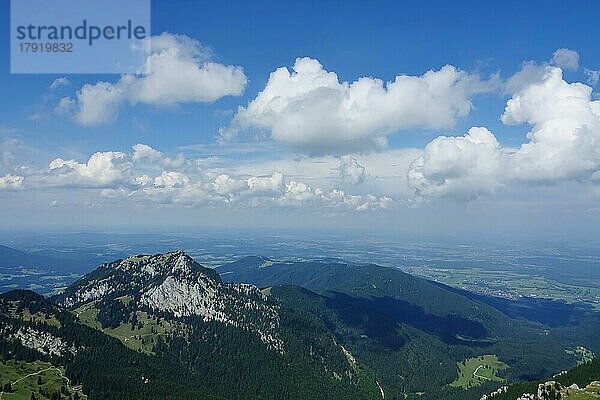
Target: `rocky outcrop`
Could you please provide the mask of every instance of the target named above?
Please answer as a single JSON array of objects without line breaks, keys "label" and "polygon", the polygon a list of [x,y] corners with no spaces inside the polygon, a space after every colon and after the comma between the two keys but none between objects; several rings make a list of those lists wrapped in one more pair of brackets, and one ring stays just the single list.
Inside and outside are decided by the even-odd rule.
[{"label": "rocky outcrop", "polygon": [[279,323],[278,306],[270,303],[265,295],[255,286],[246,284],[223,283],[215,271],[200,265],[182,251],[177,251],[164,254],[150,255],[139,255],[102,265],[95,271],[87,275],[65,291],[58,299],[60,305],[73,309],[97,300],[105,304],[109,302],[117,302],[125,296],[129,299],[129,307],[134,310],[169,313],[175,318],[198,317],[207,322],[214,321],[249,331],[259,336],[262,341],[271,347],[281,351],[284,346],[276,332]]},{"label": "rocky outcrop", "polygon": [[502,394],[506,393],[507,389],[508,391],[508,386],[502,386],[496,390],[490,393],[491,394],[484,395],[479,399],[482,400],[490,400],[499,395]]},{"label": "rocky outcrop", "polygon": [[76,354],[77,350],[74,345],[70,346],[60,338],[56,337],[49,333],[44,331],[40,331],[30,327],[21,327],[15,333],[11,335],[12,338],[18,340],[23,346],[37,351],[44,355],[59,356],[63,356],[67,353],[74,355]]}]

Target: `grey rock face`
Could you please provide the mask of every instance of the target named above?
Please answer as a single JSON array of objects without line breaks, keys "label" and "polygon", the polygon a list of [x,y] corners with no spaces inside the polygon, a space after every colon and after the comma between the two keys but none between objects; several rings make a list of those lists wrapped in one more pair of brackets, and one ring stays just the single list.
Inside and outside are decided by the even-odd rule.
[{"label": "grey rock face", "polygon": [[206,321],[214,321],[255,333],[270,347],[280,351],[284,348],[276,332],[279,323],[278,306],[270,303],[265,295],[254,285],[223,283],[216,272],[200,265],[182,251],[177,251],[164,254],[152,255],[140,255],[102,265],[95,271],[87,275],[66,291],[59,299],[59,304],[71,309],[96,301],[118,301],[127,296],[129,308],[150,311],[169,312],[174,318],[199,317]]}]

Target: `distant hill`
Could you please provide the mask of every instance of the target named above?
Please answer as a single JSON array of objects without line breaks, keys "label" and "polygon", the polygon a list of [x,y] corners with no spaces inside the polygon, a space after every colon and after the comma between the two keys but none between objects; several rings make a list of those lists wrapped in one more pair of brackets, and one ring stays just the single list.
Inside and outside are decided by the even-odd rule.
[{"label": "distant hill", "polygon": [[[336,262],[307,261],[293,262],[271,262],[265,263],[263,258],[247,257],[236,262],[215,268],[225,281],[250,283],[262,287],[278,285],[297,285],[318,293],[327,294],[342,293],[360,298],[368,298],[381,303],[381,307],[391,311],[392,305],[398,309],[398,317],[417,322],[420,316],[451,316],[453,321],[441,319],[437,322],[441,326],[450,328],[459,325],[461,320],[471,320],[472,337],[466,332],[461,332],[471,340],[479,336],[502,334],[497,329],[511,328],[518,325],[505,315],[492,307],[470,298],[447,287],[441,287],[427,280],[407,274],[399,270],[375,265],[358,265]],[[457,331],[455,336],[462,335]]]},{"label": "distant hill", "polygon": [[[348,340],[353,344],[350,348],[357,358],[366,360],[380,376],[409,392],[427,392],[435,398],[469,398],[473,394],[453,392],[444,385],[456,378],[456,362],[480,355],[494,354],[511,367],[501,373],[508,381],[528,380],[551,376],[557,371],[574,364],[576,360],[565,353],[565,348],[585,345],[599,351],[600,337],[592,337],[595,327],[599,327],[598,318],[574,321],[549,334],[551,327],[534,321],[511,317],[504,308],[498,308],[466,293],[413,276],[396,269],[372,265],[355,265],[341,262],[305,261],[292,262],[270,260],[267,264],[261,257],[247,257],[234,263],[216,268],[225,281],[250,283],[262,287],[271,287],[272,293],[277,293],[277,285],[296,285],[320,294],[319,302],[329,310],[321,310],[323,316],[332,311],[345,323],[363,330],[363,334]],[[425,381],[422,375],[410,372],[423,370],[430,371]],[[482,391],[491,384],[485,383],[469,392]],[[305,294],[303,300],[297,302],[298,306],[311,303]]]},{"label": "distant hill", "polygon": [[71,260],[66,260],[40,255],[33,254],[2,245],[0,245],[0,268],[12,268],[16,267],[37,268],[48,270],[61,271],[71,271],[76,267],[76,263]]}]

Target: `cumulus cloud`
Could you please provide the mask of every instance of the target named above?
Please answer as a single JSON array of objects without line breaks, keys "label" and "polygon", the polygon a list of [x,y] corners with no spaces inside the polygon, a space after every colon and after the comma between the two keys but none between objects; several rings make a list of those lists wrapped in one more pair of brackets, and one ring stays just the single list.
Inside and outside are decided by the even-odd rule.
[{"label": "cumulus cloud", "polygon": [[101,81],[94,84],[86,84],[77,92],[75,98],[64,98],[59,104],[57,111],[63,112],[68,111],[73,114],[75,121],[83,125],[94,125],[113,121],[124,103],[134,104],[141,103],[159,106],[170,106],[183,103],[206,103],[213,102],[223,97],[241,95],[246,87],[247,79],[241,67],[221,64],[211,60],[210,52],[203,48],[198,41],[186,36],[165,33],[145,41],[143,47],[149,54],[138,74],[125,74],[115,83]]},{"label": "cumulus cloud", "polygon": [[148,160],[153,161],[160,160],[163,156],[161,152],[155,149],[148,145],[139,143],[132,146],[133,152],[134,150],[132,157],[134,161]]},{"label": "cumulus cloud", "polygon": [[0,176],[0,190],[15,190],[23,188],[24,177],[20,176],[12,175],[8,174],[4,176]]},{"label": "cumulus cloud", "polygon": [[[274,172],[270,175],[252,176],[245,178],[241,177],[235,178],[227,174],[218,174],[207,187],[219,195],[225,196],[228,201],[233,201],[241,198],[252,199],[253,204],[257,198],[276,198],[280,196],[284,193],[285,183],[285,175],[279,172]],[[212,174],[207,175],[212,177]]]},{"label": "cumulus cloud", "polygon": [[500,146],[494,135],[487,128],[474,127],[465,135],[461,137],[448,137],[442,136],[435,139],[427,145],[422,156],[416,159],[410,166],[408,173],[409,184],[418,196],[426,197],[449,196],[464,198],[470,198],[494,191],[498,185],[497,176],[503,161]]},{"label": "cumulus cloud", "polygon": [[[287,179],[282,172],[274,171],[264,174],[242,174],[233,170],[229,172],[223,170],[198,168],[194,160],[182,158],[182,162],[171,168],[165,167],[168,157],[163,153],[147,145],[139,144],[132,146],[131,154],[115,151],[93,153],[86,162],[57,158],[53,160],[45,171],[31,175],[33,189],[37,187],[66,188],[97,189],[100,200],[113,201],[149,202],[163,205],[202,206],[225,204],[235,207],[308,207],[334,209],[338,212],[373,210],[379,210],[389,207],[392,203],[391,197],[368,194],[349,194],[336,189],[325,189],[319,186],[314,187],[298,179]],[[13,189],[21,186],[23,177],[6,176],[0,179],[0,189],[11,184]]]},{"label": "cumulus cloud", "polygon": [[285,186],[285,191],[283,195],[279,200],[284,203],[293,204],[301,204],[309,202],[315,199],[322,194],[322,191],[313,191],[310,186],[305,183],[292,180]]},{"label": "cumulus cloud", "polygon": [[132,158],[134,162],[146,163],[144,162],[153,163],[158,162],[162,166],[168,168],[176,168],[181,167],[185,163],[185,159],[182,154],[177,155],[174,159],[166,156],[161,152],[155,149],[148,145],[139,143],[131,147],[133,150]]},{"label": "cumulus cloud", "polygon": [[154,186],[159,187],[169,188],[180,187],[184,187],[190,184],[190,180],[188,176],[182,173],[173,171],[163,172],[162,171],[161,175],[154,178]]},{"label": "cumulus cloud", "polygon": [[517,178],[521,180],[538,181],[552,181],[573,178],[582,178],[598,169],[600,165],[600,101],[592,101],[592,88],[582,83],[568,83],[563,78],[561,69],[553,67],[544,67],[545,72],[542,79],[517,92],[507,103],[501,120],[507,124],[516,124],[527,123],[533,127],[527,136],[530,142],[523,144],[513,156]]},{"label": "cumulus cloud", "polygon": [[147,186],[153,183],[153,179],[149,176],[145,174],[144,174],[134,178],[134,182],[139,186],[144,187],[142,186]]},{"label": "cumulus cloud", "polygon": [[504,93],[509,96],[511,96],[516,93],[529,86],[533,82],[538,82],[543,79],[545,72],[545,64],[540,64],[534,61],[524,62],[520,70],[510,77],[504,82]]},{"label": "cumulus cloud", "polygon": [[[579,54],[573,50],[562,48],[556,50],[549,61],[540,63],[532,60],[524,62],[520,70],[510,77],[504,84],[504,93],[511,96],[533,83],[538,82],[543,80],[546,73],[547,67],[557,67],[563,70],[577,70],[579,67]],[[584,71],[588,77],[588,81],[593,78],[593,71],[586,69]]]},{"label": "cumulus cloud", "polygon": [[259,193],[278,193],[282,191],[284,184],[285,179],[283,174],[279,172],[274,172],[269,176],[255,176],[248,178],[247,182],[248,188],[250,192]]},{"label": "cumulus cloud", "polygon": [[246,181],[242,180],[235,179],[226,174],[219,174],[214,180],[211,185],[213,190],[218,194],[227,196],[231,194],[238,193],[247,187]]},{"label": "cumulus cloud", "polygon": [[51,84],[49,88],[53,90],[56,89],[63,87],[69,86],[70,84],[70,82],[68,78],[66,77],[56,78]]},{"label": "cumulus cloud", "polygon": [[128,158],[127,153],[110,151],[108,152],[98,152],[93,154],[85,163],[81,163],[74,160],[65,160],[61,158],[55,159],[49,163],[47,181],[54,185],[103,187],[126,183],[130,175],[132,165]]},{"label": "cumulus cloud", "polygon": [[584,72],[587,77],[587,82],[592,86],[596,86],[598,82],[600,79],[600,70],[593,70],[585,68]]},{"label": "cumulus cloud", "polygon": [[114,121],[117,117],[119,108],[126,97],[126,88],[119,84],[115,84],[108,82],[99,82],[93,85],[86,84],[77,92],[76,99],[66,98],[61,99],[58,105],[57,111],[64,113],[71,112],[69,108],[74,110],[74,117],[76,122],[82,125],[94,125]]},{"label": "cumulus cloud", "polygon": [[[74,112],[76,104],[75,100],[69,97],[64,97],[59,100],[57,105],[55,106],[54,111],[56,115],[63,116],[69,116]],[[38,116],[36,113],[29,118],[34,120],[38,118]]]},{"label": "cumulus cloud", "polygon": [[190,178],[177,175],[165,182],[165,173],[156,179],[153,185],[143,187],[138,190],[130,192],[127,196],[140,200],[147,200],[164,204],[176,204],[190,206],[212,204],[229,204],[238,207],[260,207],[323,208],[341,211],[355,211],[380,210],[388,208],[392,205],[393,201],[390,197],[373,195],[349,194],[337,189],[325,190],[319,187],[315,188],[304,182],[292,179],[287,182],[283,174],[276,172],[269,176],[236,177],[225,174],[208,174],[203,177],[196,177],[195,181]]},{"label": "cumulus cloud", "polygon": [[555,51],[550,61],[551,64],[560,68],[564,70],[578,70],[579,66],[580,57],[577,51],[565,48],[560,48]]},{"label": "cumulus cloud", "polygon": [[532,128],[527,134],[528,141],[517,148],[501,148],[493,134],[484,128],[473,128],[463,137],[438,137],[428,144],[423,155],[412,163],[408,173],[409,183],[417,195],[424,197],[455,195],[470,197],[492,192],[499,186],[518,183],[553,184],[568,180],[590,181],[600,172],[600,100],[592,100],[592,88],[582,83],[567,83],[560,68],[547,65],[534,66],[529,64],[515,77],[519,81],[524,74],[536,78],[526,85],[515,85],[516,90],[508,101],[501,119],[507,125],[527,124]]},{"label": "cumulus cloud", "polygon": [[313,189],[308,185],[302,182],[292,180],[285,186],[285,191],[281,197],[276,200],[278,203],[291,206],[318,205],[333,208],[344,208],[356,211],[375,210],[386,209],[392,204],[393,200],[386,196],[378,197],[372,194],[362,195],[348,195],[343,191],[335,188],[328,192],[320,188]]},{"label": "cumulus cloud", "polygon": [[366,175],[365,171],[366,169],[364,165],[361,165],[357,159],[351,156],[341,156],[339,166],[340,179],[345,183],[353,184],[357,184],[361,183],[365,181]]},{"label": "cumulus cloud", "polygon": [[[126,189],[127,188],[120,187],[115,189],[111,188],[105,188],[101,190],[99,196],[104,199],[122,199],[130,196],[134,193],[133,192]],[[55,205],[57,204],[53,204],[51,205]]]},{"label": "cumulus cloud", "polygon": [[[557,52],[552,61],[542,63],[528,62],[502,85],[508,100],[500,121],[522,130],[526,138],[521,146],[503,147],[491,131],[483,127],[473,127],[462,136],[439,136],[422,149],[396,149],[375,153],[362,152],[372,146],[384,146],[388,135],[395,131],[410,128],[440,129],[451,125],[471,110],[471,96],[491,88],[492,84],[450,66],[418,76],[400,75],[387,84],[372,78],[362,78],[354,82],[339,82],[336,74],[325,70],[315,59],[298,59],[292,72],[283,67],[273,72],[263,91],[237,112],[230,127],[221,132],[225,135],[247,128],[264,128],[275,140],[310,153],[295,158],[271,156],[272,152],[263,150],[258,160],[246,154],[242,157],[220,157],[218,162],[169,156],[147,144],[136,143],[128,153],[116,151],[94,153],[87,161],[56,158],[41,172],[15,168],[13,151],[2,153],[1,188],[21,188],[25,178],[28,190],[36,186],[98,188],[101,198],[188,206],[222,204],[234,207],[313,207],[340,210],[379,210],[388,208],[396,201],[408,201],[439,197],[470,199],[496,192],[512,185],[553,184],[570,181],[598,183],[600,179],[600,100],[594,100],[593,88],[583,83],[566,82],[559,64],[568,66],[564,53]],[[160,48],[171,49],[170,37]],[[66,108],[73,106],[72,101],[65,101]]]},{"label": "cumulus cloud", "polygon": [[393,81],[385,83],[379,79],[364,77],[352,82],[340,82],[336,74],[326,70],[317,60],[309,58],[297,58],[291,72],[285,66],[271,73],[265,88],[245,107],[239,108],[230,126],[220,130],[221,138],[226,140],[235,136],[239,130],[254,128],[267,131],[273,139],[297,149],[318,153],[342,153],[351,150],[363,151],[367,148],[385,147],[387,143],[386,137],[398,131],[411,128],[440,129],[453,126],[457,119],[466,116],[472,108],[471,99],[475,94],[491,90],[494,82],[482,82],[478,77],[448,65],[438,70],[429,71],[420,76],[398,75]]}]

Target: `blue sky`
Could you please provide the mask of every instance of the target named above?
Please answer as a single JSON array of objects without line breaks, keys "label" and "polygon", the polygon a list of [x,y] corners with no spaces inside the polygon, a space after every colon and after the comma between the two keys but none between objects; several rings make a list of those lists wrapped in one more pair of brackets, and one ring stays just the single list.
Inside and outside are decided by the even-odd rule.
[{"label": "blue sky", "polygon": [[[152,33],[195,53],[190,62],[200,70],[207,61],[241,73],[209,101],[196,92],[149,100],[128,87],[129,94],[110,106],[117,110],[111,115],[83,123],[81,88],[103,81],[119,87],[118,75],[10,75],[8,1],[1,2],[2,27],[0,77],[0,142],[4,156],[0,176],[6,176],[0,198],[8,224],[51,225],[111,225],[152,215],[158,225],[173,223],[244,224],[318,224],[325,217],[333,226],[353,226],[363,220],[407,220],[405,228],[453,229],[464,223],[478,229],[478,221],[523,228],[524,219],[547,225],[546,213],[560,211],[560,220],[575,227],[597,220],[599,153],[595,147],[600,135],[594,111],[600,60],[598,2],[504,2],[495,6],[476,1],[452,2],[244,2],[152,1]],[[402,86],[378,107],[360,104],[335,120],[327,117],[354,96],[342,86],[363,77],[382,79],[384,88],[399,75],[418,79],[428,71],[438,72],[448,64],[459,72],[445,71],[457,83],[419,104],[420,92]],[[306,88],[291,78],[283,92],[268,76],[282,66],[292,71],[298,57],[309,57],[297,68],[314,69],[335,73],[339,84],[326,88],[340,98],[321,104],[323,87]],[[588,114],[574,112],[565,123],[556,94],[559,87],[572,91]],[[275,88],[272,100],[281,94],[288,103],[283,111],[252,108],[249,104],[269,88]],[[532,106],[522,105],[501,119],[508,101],[517,97],[529,99]],[[90,157],[97,152],[123,153],[102,156],[101,171],[90,169]],[[510,81],[532,59],[530,74],[510,87]],[[562,136],[570,129],[577,133],[584,127],[590,131],[573,143]],[[523,146],[530,131],[541,131],[532,150]],[[536,104],[559,104],[555,110],[531,110]],[[303,97],[288,95],[295,87],[308,90]],[[486,127],[487,132],[466,135],[471,127]],[[589,96],[572,83],[580,82],[591,90]],[[534,86],[556,85],[540,94]],[[401,108],[415,98],[416,110]],[[312,109],[308,117],[297,110],[297,106]],[[134,144],[146,145],[135,156]],[[65,221],[66,216],[77,216],[76,221]],[[372,104],[380,98],[364,97]],[[66,107],[57,111],[62,98]],[[432,111],[415,116],[424,108]],[[50,87],[59,78],[63,84]],[[389,113],[377,114],[388,106]],[[272,185],[258,190],[255,185]]]}]

